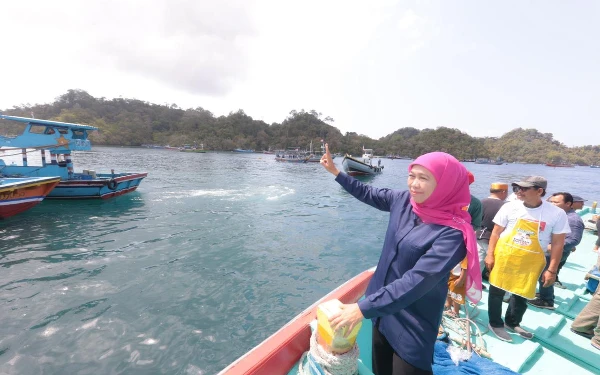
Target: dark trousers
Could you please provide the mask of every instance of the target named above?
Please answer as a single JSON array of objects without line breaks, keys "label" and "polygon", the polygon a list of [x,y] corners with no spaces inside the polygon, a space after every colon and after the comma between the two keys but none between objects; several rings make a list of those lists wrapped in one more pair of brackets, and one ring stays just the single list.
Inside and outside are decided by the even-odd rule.
[{"label": "dark trousers", "polygon": [[558,274],[559,276],[560,271],[566,262],[567,259],[563,257],[563,258],[560,262],[557,269],[556,280],[557,281],[559,281]]},{"label": "dark trousers", "polygon": [[373,327],[372,344],[372,361],[373,373],[376,375],[433,375],[433,372],[420,369],[408,363],[398,356],[390,345],[385,337],[379,332],[378,325]]},{"label": "dark trousers", "polygon": [[555,296],[554,295],[554,286],[552,285],[548,287],[544,287],[543,284],[542,277],[547,269],[548,269],[550,262],[550,257],[546,255],[546,265],[540,276],[538,288],[539,288],[539,298],[542,300],[553,304]]},{"label": "dark trousers", "polygon": [[[502,318],[502,308],[503,298],[505,294],[505,291],[490,284],[488,299],[488,312],[489,324],[493,327],[504,327],[504,322]],[[519,326],[524,314],[527,309],[527,300],[523,297],[511,294],[508,305],[508,308],[505,315],[505,321],[507,325],[512,327]]]}]

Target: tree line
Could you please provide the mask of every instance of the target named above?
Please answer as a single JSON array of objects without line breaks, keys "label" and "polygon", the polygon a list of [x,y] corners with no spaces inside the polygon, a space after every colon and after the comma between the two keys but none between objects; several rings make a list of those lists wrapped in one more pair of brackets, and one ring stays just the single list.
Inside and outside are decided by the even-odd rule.
[{"label": "tree line", "polygon": [[[375,155],[392,155],[414,158],[426,152],[437,151],[447,152],[462,160],[472,160],[478,158],[500,159],[509,162],[534,163],[571,163],[581,165],[600,164],[600,145],[569,147],[554,139],[552,133],[542,133],[535,129],[514,129],[499,137],[473,137],[457,129],[442,127],[421,130],[410,127],[403,127],[384,137],[377,139],[353,132],[342,133],[332,125],[335,119],[313,110],[292,110],[282,122],[269,124],[259,120],[255,120],[241,109],[224,116],[217,116],[202,107],[183,109],[174,104],[155,104],[136,99],[93,97],[85,91],[71,89],[50,104],[22,105],[4,110],[3,114],[45,119],[96,126],[101,130],[92,134],[89,138],[98,145],[138,146],[149,144],[180,146],[187,144],[203,144],[206,150],[225,151],[238,148],[258,150],[281,150],[289,147],[308,148],[312,140],[314,147],[319,147],[321,138],[328,142],[332,151],[354,155],[362,155],[362,147],[374,149]],[[0,130],[5,134],[19,134],[20,127],[10,122],[0,121]]]}]

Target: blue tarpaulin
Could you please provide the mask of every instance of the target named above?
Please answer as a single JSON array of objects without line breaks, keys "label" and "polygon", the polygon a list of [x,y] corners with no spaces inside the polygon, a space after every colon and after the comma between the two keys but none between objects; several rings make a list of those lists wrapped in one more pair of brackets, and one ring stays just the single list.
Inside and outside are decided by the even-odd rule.
[{"label": "blue tarpaulin", "polygon": [[460,361],[458,366],[454,363],[450,356],[450,354],[447,350],[448,344],[443,342],[438,341],[435,346],[433,371],[435,375],[514,375],[519,373],[513,371],[508,368],[503,366],[488,359],[480,357],[474,353],[469,361]]}]

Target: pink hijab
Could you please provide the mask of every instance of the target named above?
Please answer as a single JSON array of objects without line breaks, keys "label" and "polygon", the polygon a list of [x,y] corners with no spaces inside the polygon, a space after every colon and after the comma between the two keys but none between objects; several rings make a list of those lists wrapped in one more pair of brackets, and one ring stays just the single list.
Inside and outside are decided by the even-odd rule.
[{"label": "pink hijab", "polygon": [[482,284],[476,238],[471,222],[471,217],[467,210],[471,197],[469,187],[468,171],[455,157],[443,152],[433,152],[422,155],[409,165],[409,172],[414,165],[419,165],[430,171],[435,177],[437,185],[431,196],[423,203],[417,203],[411,198],[411,204],[416,215],[425,223],[431,223],[451,227],[461,231],[467,248],[467,259],[468,265],[466,283],[466,295],[472,302],[476,303],[482,298]]}]

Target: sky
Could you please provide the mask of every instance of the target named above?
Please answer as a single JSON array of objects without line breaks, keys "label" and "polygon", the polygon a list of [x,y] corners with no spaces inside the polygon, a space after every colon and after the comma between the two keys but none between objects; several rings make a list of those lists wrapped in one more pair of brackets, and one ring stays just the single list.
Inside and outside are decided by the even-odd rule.
[{"label": "sky", "polygon": [[404,127],[426,128],[453,127],[475,137],[499,136],[515,128],[535,128],[570,146],[600,144],[600,138],[594,139],[600,120],[600,20],[600,2],[594,0],[496,1],[458,0],[368,1],[340,0],[103,0],[24,0],[1,3],[0,110],[27,104],[50,103],[70,89],[81,89],[98,98],[133,98],[157,104],[174,104],[184,109],[201,107],[218,116],[242,109],[253,119],[281,123],[292,110],[315,110],[335,120],[332,124],[343,133],[354,132],[378,139]]}]

